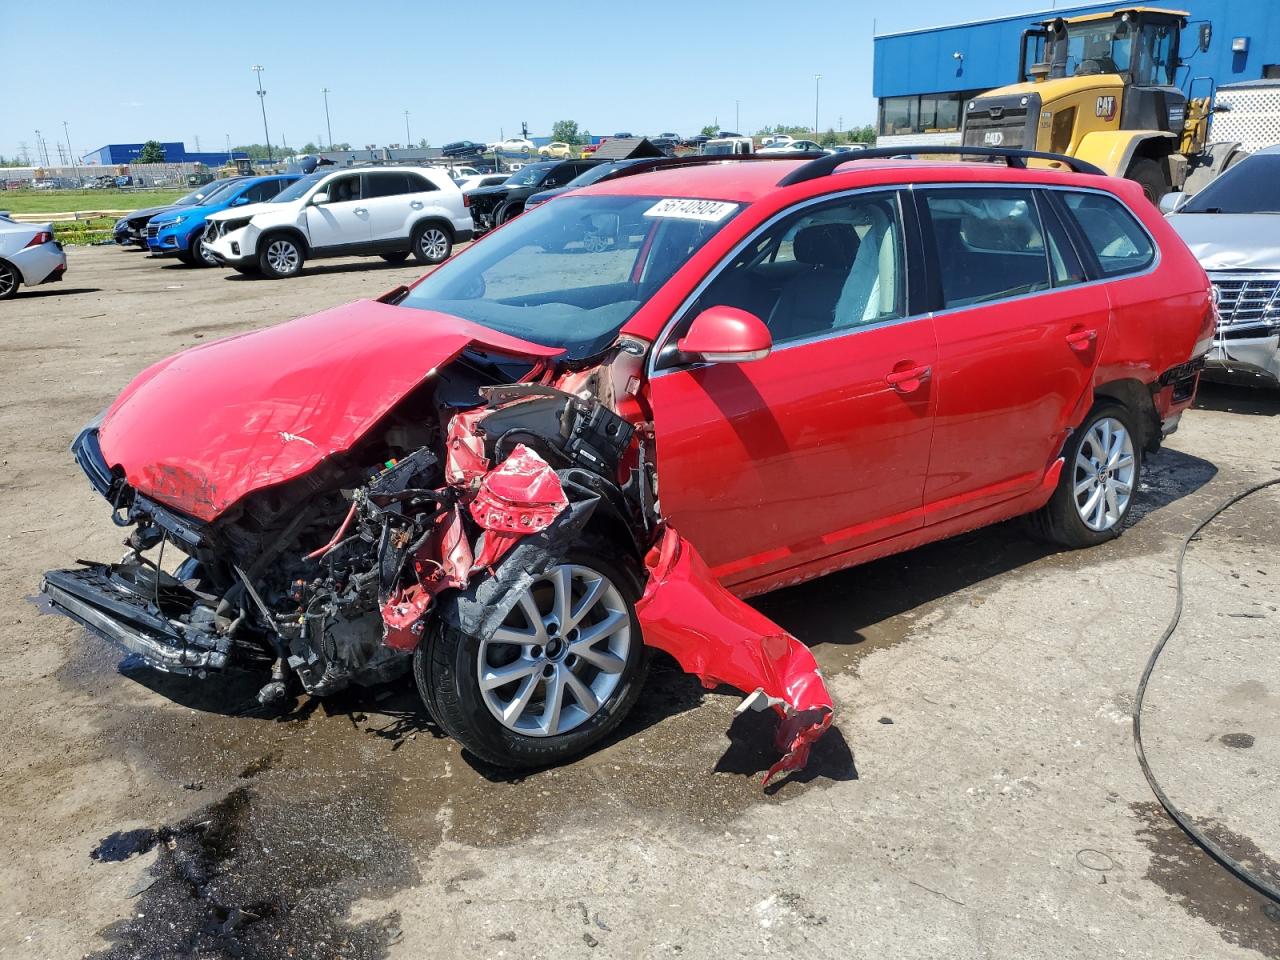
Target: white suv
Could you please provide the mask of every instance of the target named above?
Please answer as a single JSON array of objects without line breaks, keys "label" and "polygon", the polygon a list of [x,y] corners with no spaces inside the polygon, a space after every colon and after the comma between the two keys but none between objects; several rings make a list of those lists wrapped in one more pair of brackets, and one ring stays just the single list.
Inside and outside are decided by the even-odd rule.
[{"label": "white suv", "polygon": [[261,273],[273,279],[298,275],[306,258],[377,255],[390,262],[403,262],[411,252],[421,264],[438,264],[449,257],[455,243],[472,239],[473,223],[460,190],[445,171],[420,166],[320,170],[294,183],[267,203],[229,209],[210,216],[204,243],[217,260],[243,273]]}]

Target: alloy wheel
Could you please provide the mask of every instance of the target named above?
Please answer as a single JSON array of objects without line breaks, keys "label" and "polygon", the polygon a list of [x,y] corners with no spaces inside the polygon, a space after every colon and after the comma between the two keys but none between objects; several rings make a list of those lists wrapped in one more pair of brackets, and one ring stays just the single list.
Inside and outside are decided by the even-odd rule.
[{"label": "alloy wheel", "polygon": [[274,240],[267,248],[267,260],[273,270],[281,274],[291,274],[299,268],[299,257],[297,249],[294,244],[286,240]]},{"label": "alloy wheel", "polygon": [[423,231],[419,241],[420,248],[424,256],[430,261],[437,262],[444,259],[448,250],[448,238],[441,228],[432,227]]},{"label": "alloy wheel", "polygon": [[508,617],[478,649],[478,676],[482,697],[489,710],[506,728],[530,737],[548,737],[569,732],[595,716],[621,683],[632,639],[630,611],[618,588],[604,575],[586,566],[561,564],[547,572],[524,592]]},{"label": "alloy wheel", "polygon": [[1132,499],[1136,468],[1135,452],[1132,437],[1123,424],[1115,418],[1103,417],[1090,425],[1076,454],[1073,479],[1073,497],[1079,517],[1089,529],[1100,532],[1111,530],[1123,520]]},{"label": "alloy wheel", "polygon": [[13,294],[17,287],[18,280],[15,271],[11,268],[6,266],[0,265],[0,298],[4,298]]}]

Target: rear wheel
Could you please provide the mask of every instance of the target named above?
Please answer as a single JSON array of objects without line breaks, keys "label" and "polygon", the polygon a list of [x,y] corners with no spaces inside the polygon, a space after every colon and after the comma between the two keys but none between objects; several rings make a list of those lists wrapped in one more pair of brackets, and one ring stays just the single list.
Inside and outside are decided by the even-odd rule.
[{"label": "rear wheel", "polygon": [[1108,401],[1095,406],[1079,429],[1069,439],[1064,452],[1065,461],[1057,488],[1046,506],[1031,518],[1034,531],[1045,539],[1069,548],[1093,546],[1119,536],[1131,509],[1141,476],[1142,452],[1132,413],[1123,405]]},{"label": "rear wheel", "polygon": [[601,552],[581,546],[524,590],[508,618],[487,638],[472,637],[450,626],[424,641],[415,653],[414,672],[420,694],[434,719],[476,757],[503,767],[535,767],[561,762],[587,750],[615,729],[634,705],[643,684],[646,662],[634,604],[640,592],[636,578]]},{"label": "rear wheel", "polygon": [[448,259],[452,250],[452,240],[447,230],[438,224],[428,223],[415,232],[413,240],[413,255],[418,262],[429,265],[439,264]]},{"label": "rear wheel", "polygon": [[21,283],[21,277],[16,268],[9,264],[0,262],[0,301],[15,297]]},{"label": "rear wheel", "polygon": [[389,263],[396,264],[404,263],[409,256],[409,253],[404,251],[396,251],[398,252],[380,254],[381,259]]},{"label": "rear wheel", "polygon": [[1142,188],[1145,195],[1150,202],[1158,205],[1162,196],[1169,191],[1169,186],[1166,181],[1160,164],[1156,161],[1148,158],[1140,158],[1133,161],[1130,167],[1126,178],[1138,183]]},{"label": "rear wheel", "polygon": [[269,236],[261,241],[261,250],[259,254],[259,268],[265,276],[276,279],[296,276],[301,270],[305,258],[298,242],[291,237],[284,235]]}]

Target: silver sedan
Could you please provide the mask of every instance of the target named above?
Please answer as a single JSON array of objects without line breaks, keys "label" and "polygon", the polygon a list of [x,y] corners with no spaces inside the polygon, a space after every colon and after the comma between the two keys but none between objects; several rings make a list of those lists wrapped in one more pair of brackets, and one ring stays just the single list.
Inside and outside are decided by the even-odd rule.
[{"label": "silver sedan", "polygon": [[13,298],[22,284],[33,286],[62,279],[67,267],[66,256],[61,244],[54,239],[52,223],[36,224],[17,223],[6,214],[0,213],[0,300]]}]

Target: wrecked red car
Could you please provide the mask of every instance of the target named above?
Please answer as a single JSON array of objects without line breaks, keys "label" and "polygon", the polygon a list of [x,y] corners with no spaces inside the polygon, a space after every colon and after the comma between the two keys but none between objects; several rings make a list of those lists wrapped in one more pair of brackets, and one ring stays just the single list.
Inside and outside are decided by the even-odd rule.
[{"label": "wrecked red car", "polygon": [[186,351],[147,368],[73,444],[74,456],[128,533],[123,560],[47,572],[43,589],[57,609],[161,669],[203,676],[228,668],[263,672],[262,700],[283,699],[296,686],[315,696],[412,673],[430,715],[479,759],[510,767],[550,764],[587,749],[616,727],[641,693],[648,646],[664,650],[708,685],[730,684],[749,694],[746,704],[780,714],[778,771],[798,767],[832,718],[832,701],[810,651],[741,598],[1007,518],[1030,513],[1040,532],[1072,547],[1117,535],[1137,494],[1142,462],[1191,402],[1215,320],[1206,275],[1136,188],[1112,178],[971,163],[882,162],[853,156],[804,161],[694,161],[613,179],[552,201],[505,226],[407,289]]}]

